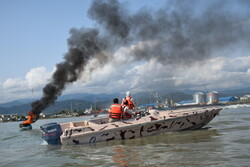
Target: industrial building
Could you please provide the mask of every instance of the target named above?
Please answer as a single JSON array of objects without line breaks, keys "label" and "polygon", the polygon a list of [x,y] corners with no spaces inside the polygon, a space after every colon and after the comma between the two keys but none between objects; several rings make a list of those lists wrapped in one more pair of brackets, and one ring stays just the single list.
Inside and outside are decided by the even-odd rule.
[{"label": "industrial building", "polygon": [[[193,100],[185,100],[178,103],[181,105],[187,105],[194,104]],[[197,104],[196,102],[195,104]]]},{"label": "industrial building", "polygon": [[241,97],[240,96],[240,100],[244,101],[245,100],[250,100],[250,95],[245,95]]},{"label": "industrial building", "polygon": [[211,91],[207,93],[199,92],[195,92],[193,95],[193,100],[186,100],[182,101],[175,105],[180,106],[197,105],[207,105],[223,103],[234,102],[240,100],[236,97],[234,96],[224,97],[220,97],[220,99],[217,91]]},{"label": "industrial building", "polygon": [[139,109],[152,108],[157,108],[157,103],[151,103],[149,104],[145,104],[138,106]]},{"label": "industrial building", "polygon": [[219,102],[222,103],[234,102],[238,101],[238,98],[234,96],[229,96],[227,97],[221,97],[219,98]]},{"label": "industrial building", "polygon": [[192,100],[182,101],[183,106],[184,105],[197,104],[201,105],[208,104],[217,104],[219,103],[219,99],[218,92],[214,91],[211,91],[207,93],[199,92],[195,92],[193,95],[193,100],[191,101]]},{"label": "industrial building", "polygon": [[207,104],[218,104],[219,103],[219,99],[218,92],[214,91],[210,91],[209,93],[208,91],[206,98]]},{"label": "industrial building", "polygon": [[201,92],[197,92],[193,94],[193,103],[197,104],[201,104],[205,103],[206,99],[205,100],[206,96],[205,98],[205,93]]},{"label": "industrial building", "polygon": [[[166,104],[164,104],[163,108],[170,108],[174,106],[179,107],[189,107],[196,106],[211,105],[224,104],[226,103],[239,101],[239,100],[236,96],[220,97],[219,96],[217,91],[210,91],[206,93],[200,92],[195,92],[193,95],[193,99],[185,100],[182,101],[174,104],[169,102],[166,99]],[[152,103],[148,104],[144,104],[138,107],[139,109],[148,108],[158,108],[160,107],[158,103]],[[246,99],[250,99],[250,95],[245,95],[244,98]]]}]

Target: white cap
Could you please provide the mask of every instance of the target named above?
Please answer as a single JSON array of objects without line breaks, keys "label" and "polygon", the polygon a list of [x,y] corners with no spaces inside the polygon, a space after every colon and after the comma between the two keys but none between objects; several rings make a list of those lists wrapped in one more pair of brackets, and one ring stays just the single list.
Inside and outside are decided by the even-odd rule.
[{"label": "white cap", "polygon": [[126,97],[127,97],[131,96],[131,92],[127,91],[126,93]]}]

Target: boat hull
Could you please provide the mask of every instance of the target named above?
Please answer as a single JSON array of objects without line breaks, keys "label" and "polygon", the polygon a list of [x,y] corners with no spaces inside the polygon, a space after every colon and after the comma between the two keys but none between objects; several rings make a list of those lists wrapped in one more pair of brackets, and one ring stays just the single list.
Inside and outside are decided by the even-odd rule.
[{"label": "boat hull", "polygon": [[19,125],[21,131],[32,130],[32,125],[30,124],[21,125],[23,124]]},{"label": "boat hull", "polygon": [[61,124],[62,133],[60,137],[61,144],[65,145],[78,144],[83,144],[101,142],[105,141],[118,140],[132,139],[140,137],[150,136],[168,132],[185,130],[192,129],[197,129],[201,128],[209,123],[215,116],[219,114],[221,108],[212,108],[210,109],[202,109],[166,111],[160,111],[152,110],[149,115],[139,118],[135,119],[119,121],[120,122],[107,123],[109,118],[103,118],[95,119],[88,121],[65,123],[67,124]]}]

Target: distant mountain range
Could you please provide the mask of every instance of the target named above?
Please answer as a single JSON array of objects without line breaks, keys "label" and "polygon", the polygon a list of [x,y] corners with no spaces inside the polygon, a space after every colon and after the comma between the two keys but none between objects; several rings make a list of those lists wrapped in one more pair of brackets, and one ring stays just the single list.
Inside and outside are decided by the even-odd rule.
[{"label": "distant mountain range", "polygon": [[[56,102],[45,110],[43,113],[54,113],[59,112],[66,109],[69,110],[84,110],[88,108],[92,105],[94,107],[96,106],[100,108],[108,108],[112,103],[113,98],[118,97],[116,98],[122,99],[125,95],[120,93],[108,94],[95,94],[81,93],[83,94],[77,93],[79,94],[71,94],[60,96]],[[184,90],[181,92],[168,92],[164,90],[159,91],[151,92],[144,92],[133,94],[136,104],[138,105],[155,102],[157,97],[159,101],[160,100],[170,99],[175,102],[179,102],[183,100],[188,100],[193,99],[192,94],[198,91],[192,90]],[[35,100],[29,99],[24,99],[20,100],[16,100],[11,102],[5,103],[0,104],[0,114],[22,114],[26,115],[31,108],[31,103]],[[250,87],[242,89],[226,90],[217,90],[220,97],[229,96],[237,96],[239,97],[250,93]]]}]

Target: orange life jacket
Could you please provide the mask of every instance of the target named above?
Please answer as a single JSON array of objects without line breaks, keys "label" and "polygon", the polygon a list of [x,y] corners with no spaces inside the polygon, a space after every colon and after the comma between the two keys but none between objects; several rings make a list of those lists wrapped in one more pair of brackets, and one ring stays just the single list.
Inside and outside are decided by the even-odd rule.
[{"label": "orange life jacket", "polygon": [[111,105],[111,107],[109,113],[110,113],[109,117],[112,118],[121,119],[122,117],[122,106],[119,104],[115,104]]},{"label": "orange life jacket", "polygon": [[131,102],[132,97],[130,96],[129,96],[124,99],[128,101],[128,105],[129,109],[133,109],[135,107],[132,101]]},{"label": "orange life jacket", "polygon": [[32,124],[34,122],[35,116],[33,113],[32,115],[28,115],[28,116],[27,120],[22,123],[24,124]]}]

